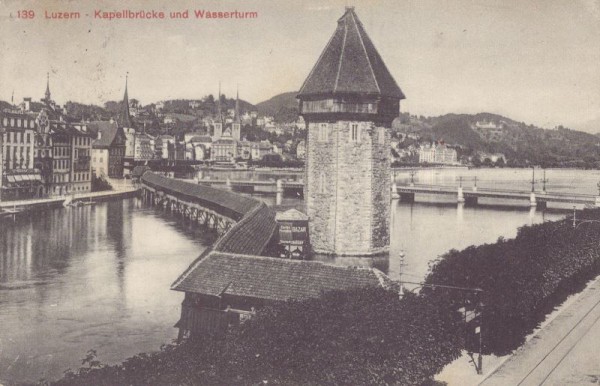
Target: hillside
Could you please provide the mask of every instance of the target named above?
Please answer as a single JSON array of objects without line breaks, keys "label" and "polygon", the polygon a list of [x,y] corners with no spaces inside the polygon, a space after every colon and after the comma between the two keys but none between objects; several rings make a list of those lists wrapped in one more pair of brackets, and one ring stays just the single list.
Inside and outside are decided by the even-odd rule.
[{"label": "hillside", "polygon": [[452,143],[458,143],[464,146],[472,148],[481,148],[485,144],[481,138],[471,127],[469,116],[449,114],[437,118],[431,129],[434,139]]},{"label": "hillside", "polygon": [[[67,110],[67,115],[76,119],[95,120],[106,120],[117,117],[122,110],[123,100],[117,101],[109,101],[100,106],[91,104],[89,105],[71,101],[66,102],[64,106]],[[215,114],[217,105],[215,99],[211,94],[201,99],[179,99],[162,101],[163,105],[162,113],[173,113],[197,115],[203,116]],[[221,107],[224,112],[228,109],[235,108],[236,98],[228,98],[224,95],[221,95]],[[254,105],[244,100],[240,99],[239,104],[241,112],[257,110]],[[0,109],[9,109],[13,107],[6,101],[0,101]],[[31,102],[35,112],[44,106],[38,102]],[[153,103],[143,107],[149,112],[157,105]],[[138,102],[135,98],[130,98],[130,105],[138,105]],[[194,108],[191,107],[191,102],[196,104]]]},{"label": "hillside", "polygon": [[418,135],[421,142],[432,141],[443,141],[448,144],[456,146],[459,150],[459,155],[467,157],[482,153],[503,153],[514,166],[532,164],[548,166],[581,167],[600,167],[600,141],[597,136],[559,126],[555,130],[544,129],[495,114],[481,113],[473,115],[463,114],[449,114],[437,117],[410,116],[404,112],[394,126],[394,130],[401,133]]},{"label": "hillside", "polygon": [[277,95],[265,101],[256,104],[256,107],[260,115],[273,116],[276,122],[281,123],[286,123],[295,121],[298,117],[298,102],[296,98],[297,92],[288,92]]}]

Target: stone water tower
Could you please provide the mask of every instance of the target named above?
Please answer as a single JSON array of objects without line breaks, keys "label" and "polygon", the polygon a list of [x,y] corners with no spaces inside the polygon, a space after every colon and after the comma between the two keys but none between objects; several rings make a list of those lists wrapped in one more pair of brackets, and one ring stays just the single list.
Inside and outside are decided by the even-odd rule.
[{"label": "stone water tower", "polygon": [[300,113],[307,123],[308,133],[307,138],[304,194],[309,222],[310,241],[314,252],[338,255],[374,255],[389,252],[390,236],[390,130],[392,120],[399,115],[400,100],[406,98],[384,63],[352,7],[347,7],[345,13],[338,21],[336,30],[301,88],[297,97],[300,101]]}]

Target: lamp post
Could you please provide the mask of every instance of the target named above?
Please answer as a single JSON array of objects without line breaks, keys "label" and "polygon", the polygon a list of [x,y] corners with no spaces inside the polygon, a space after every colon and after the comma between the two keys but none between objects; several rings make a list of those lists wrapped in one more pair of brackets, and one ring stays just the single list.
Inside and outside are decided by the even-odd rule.
[{"label": "lamp post", "polygon": [[532,166],[532,178],[531,183],[532,187],[531,188],[531,192],[534,193],[535,189],[535,166]]},{"label": "lamp post", "polygon": [[[3,147],[4,129],[0,127],[0,204],[2,201],[2,193],[3,179],[4,173],[3,166],[4,168],[3,153]],[[0,211],[1,213],[2,209],[0,206]]]},{"label": "lamp post", "polygon": [[399,280],[400,288],[405,288],[404,284],[412,284],[417,286],[409,291],[414,293],[418,288],[430,288],[434,290],[438,288],[454,291],[459,291],[465,293],[470,293],[474,296],[470,298],[463,294],[463,306],[457,310],[463,315],[463,320],[466,328],[465,335],[470,328],[478,337],[478,355],[476,360],[472,352],[468,352],[477,374],[483,374],[483,364],[483,314],[484,310],[483,295],[483,290],[480,288],[474,288],[437,284]]},{"label": "lamp post", "polygon": [[545,194],[546,194],[546,182],[548,182],[548,179],[546,179],[546,171],[547,170],[543,169],[543,177],[542,181],[543,185],[542,193]]}]

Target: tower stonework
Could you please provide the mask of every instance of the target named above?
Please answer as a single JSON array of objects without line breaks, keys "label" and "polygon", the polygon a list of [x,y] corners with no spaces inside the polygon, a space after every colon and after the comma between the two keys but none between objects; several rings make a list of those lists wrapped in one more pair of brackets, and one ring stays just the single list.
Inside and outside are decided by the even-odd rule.
[{"label": "tower stonework", "polygon": [[309,222],[310,241],[314,252],[340,255],[369,255],[385,253],[389,250],[390,235],[390,129],[392,120],[399,115],[399,104],[404,95],[389,72],[352,8],[346,8],[344,15],[340,18],[335,32],[299,92],[300,112],[307,124],[305,183],[304,194]]}]

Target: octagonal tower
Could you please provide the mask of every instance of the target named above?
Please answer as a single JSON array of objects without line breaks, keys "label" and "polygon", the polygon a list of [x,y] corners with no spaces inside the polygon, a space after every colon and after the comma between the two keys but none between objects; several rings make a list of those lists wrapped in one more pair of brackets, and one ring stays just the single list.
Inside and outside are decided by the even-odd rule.
[{"label": "octagonal tower", "polygon": [[352,7],[347,7],[345,13],[338,21],[337,28],[304,83],[297,96],[300,101],[300,112],[307,124],[305,183],[304,194],[309,222],[310,241],[314,252],[338,255],[371,255],[385,253],[389,251],[390,205],[390,124],[399,114],[400,100],[405,98],[364,29]]}]

